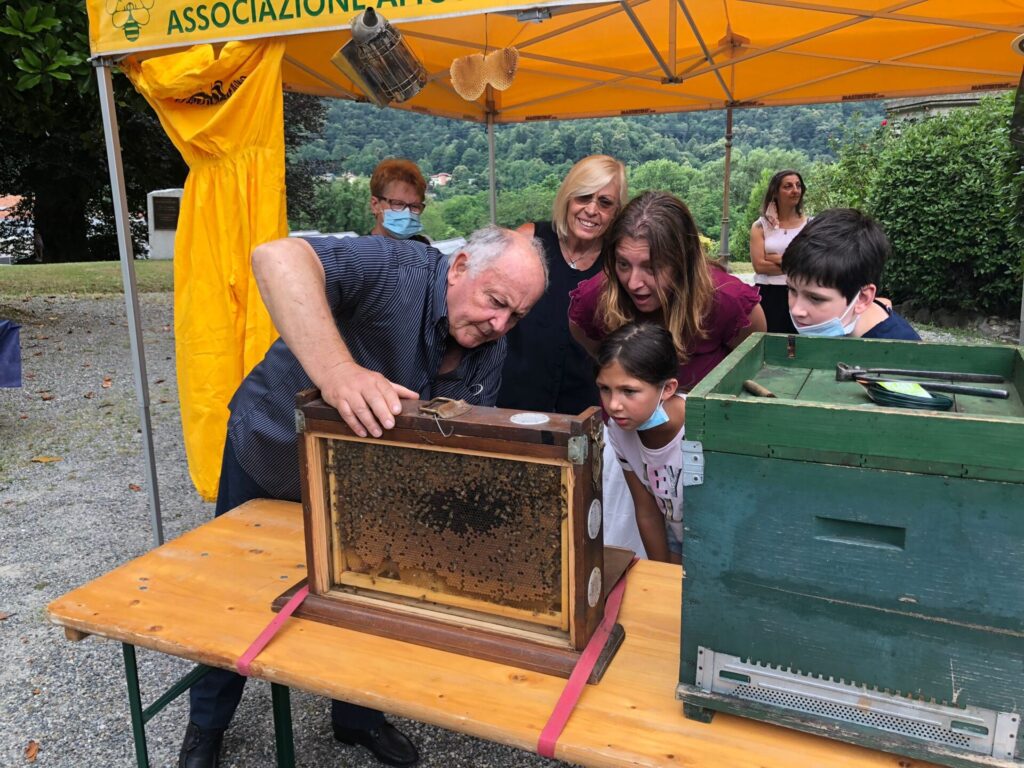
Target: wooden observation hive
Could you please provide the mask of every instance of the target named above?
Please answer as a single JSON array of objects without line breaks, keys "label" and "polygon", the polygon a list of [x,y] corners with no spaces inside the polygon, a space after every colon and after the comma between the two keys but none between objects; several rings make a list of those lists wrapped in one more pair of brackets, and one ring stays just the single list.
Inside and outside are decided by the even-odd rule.
[{"label": "wooden observation hive", "polygon": [[[357,437],[316,393],[302,394],[297,409],[309,593],[296,615],[371,633],[551,674],[567,677],[602,619],[606,593],[619,577],[633,553],[603,546],[601,500],[602,423],[595,407],[576,417],[467,406],[465,412],[450,416],[451,402],[405,402],[394,427],[378,439]],[[590,680],[595,683],[623,637],[618,628]]]}]

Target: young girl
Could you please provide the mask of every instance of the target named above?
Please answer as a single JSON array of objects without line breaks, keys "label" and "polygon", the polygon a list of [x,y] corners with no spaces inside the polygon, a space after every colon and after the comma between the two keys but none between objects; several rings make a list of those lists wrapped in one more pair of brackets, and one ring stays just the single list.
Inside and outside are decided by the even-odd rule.
[{"label": "young girl", "polygon": [[681,563],[683,471],[681,443],[684,436],[685,398],[678,390],[678,361],[672,335],[662,326],[645,323],[625,325],[604,338],[598,350],[598,368],[597,383],[603,407],[609,418],[607,435],[623,470],[633,501],[638,528],[648,557],[653,560]]}]

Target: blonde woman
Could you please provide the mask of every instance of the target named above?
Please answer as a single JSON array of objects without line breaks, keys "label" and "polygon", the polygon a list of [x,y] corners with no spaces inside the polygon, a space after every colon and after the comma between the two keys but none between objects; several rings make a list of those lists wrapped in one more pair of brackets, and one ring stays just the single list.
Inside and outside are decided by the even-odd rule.
[{"label": "blonde woman", "polygon": [[518,231],[541,242],[549,266],[550,284],[544,296],[508,335],[508,352],[502,374],[502,384],[497,403],[501,407],[570,414],[574,415],[599,402],[593,375],[593,364],[586,352],[571,339],[566,317],[570,292],[583,280],[597,274],[601,268],[600,256],[609,226],[627,199],[626,178],[624,165],[608,155],[592,155],[577,161],[563,181],[554,199],[551,222],[531,222],[521,225]]}]

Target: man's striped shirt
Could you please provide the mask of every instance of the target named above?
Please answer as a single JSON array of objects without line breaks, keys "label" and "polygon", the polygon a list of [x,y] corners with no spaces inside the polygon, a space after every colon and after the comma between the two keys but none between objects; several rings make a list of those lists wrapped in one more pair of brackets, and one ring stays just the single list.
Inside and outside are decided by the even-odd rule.
[{"label": "man's striped shirt", "polygon": [[[430,246],[378,236],[356,238],[316,237],[306,239],[320,258],[325,271],[327,299],[339,331],[357,363],[419,393],[422,400],[440,396],[463,399],[472,404],[494,405],[507,346],[504,338],[467,350],[454,372],[437,374],[448,342],[447,257]],[[314,385],[284,341],[278,338],[265,357],[244,380],[231,400],[228,438],[241,465],[251,479],[275,498],[293,500],[301,498],[294,414],[296,393]]]}]

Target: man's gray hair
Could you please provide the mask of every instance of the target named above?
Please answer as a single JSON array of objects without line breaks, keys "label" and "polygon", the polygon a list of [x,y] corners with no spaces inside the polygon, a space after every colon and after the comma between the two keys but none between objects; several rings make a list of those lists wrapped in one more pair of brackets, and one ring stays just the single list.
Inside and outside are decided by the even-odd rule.
[{"label": "man's gray hair", "polygon": [[[512,230],[492,225],[474,231],[464,247],[449,256],[449,267],[460,252],[468,255],[467,266],[469,273],[476,275],[490,267],[502,255],[514,246],[517,234]],[[529,238],[530,250],[542,268],[544,275],[544,288],[547,289],[549,277],[547,260],[545,256],[542,242],[537,238]]]}]

